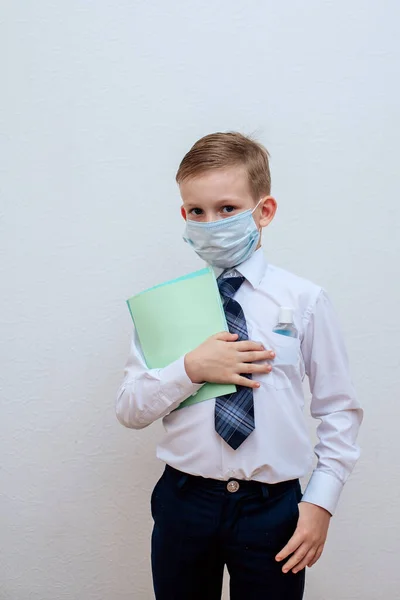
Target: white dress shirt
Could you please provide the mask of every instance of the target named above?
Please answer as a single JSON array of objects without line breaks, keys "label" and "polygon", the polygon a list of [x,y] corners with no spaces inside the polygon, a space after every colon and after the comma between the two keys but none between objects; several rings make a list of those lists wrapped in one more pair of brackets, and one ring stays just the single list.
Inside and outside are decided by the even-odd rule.
[{"label": "white dress shirt", "polygon": [[[158,458],[183,472],[221,480],[232,478],[274,483],[302,477],[312,469],[313,454],[304,413],[303,379],[307,374],[312,395],[311,415],[320,421],[317,430],[319,441],[313,450],[319,459],[303,495],[303,500],[321,506],[333,515],[343,486],[359,456],[359,448],[356,439],[363,415],[352,384],[346,352],[334,310],[324,290],[315,284],[267,263],[261,248],[235,269],[246,278],[235,296],[244,311],[250,340],[258,341],[276,352],[271,373],[255,375],[261,386],[254,390],[255,429],[237,450],[233,450],[215,431],[214,422],[215,398],[174,411],[183,400],[200,389],[201,385],[192,383],[184,368],[184,356],[162,369],[147,369],[135,330],[132,337],[131,349],[125,368],[123,381],[117,395],[116,412],[118,420],[127,427],[141,429],[162,417],[165,434],[157,449]],[[295,325],[299,333],[298,339],[274,333],[281,306],[293,308]]]}]

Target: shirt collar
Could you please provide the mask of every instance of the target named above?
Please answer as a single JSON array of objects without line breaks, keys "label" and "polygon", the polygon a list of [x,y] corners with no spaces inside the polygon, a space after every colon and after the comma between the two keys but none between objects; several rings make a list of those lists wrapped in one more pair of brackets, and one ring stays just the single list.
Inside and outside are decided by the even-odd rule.
[{"label": "shirt collar", "polygon": [[[258,288],[262,280],[267,267],[267,262],[264,255],[262,246],[253,253],[251,257],[239,265],[226,271],[227,275],[234,271],[238,272],[245,277],[248,282],[256,289]],[[214,266],[214,271],[217,278],[223,271],[223,270]]]}]

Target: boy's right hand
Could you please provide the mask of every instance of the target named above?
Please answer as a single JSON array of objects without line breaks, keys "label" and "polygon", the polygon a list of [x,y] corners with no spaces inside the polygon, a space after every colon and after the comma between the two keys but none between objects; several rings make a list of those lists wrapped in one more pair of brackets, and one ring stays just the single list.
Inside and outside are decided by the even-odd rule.
[{"label": "boy's right hand", "polygon": [[244,341],[236,341],[239,335],[226,332],[222,332],[212,336],[195,349],[184,356],[185,371],[193,383],[199,383],[208,382],[239,385],[258,389],[260,383],[253,379],[245,378],[242,374],[270,373],[272,367],[268,364],[255,364],[255,362],[269,360],[275,358],[275,352],[265,350],[262,344],[248,340]]}]

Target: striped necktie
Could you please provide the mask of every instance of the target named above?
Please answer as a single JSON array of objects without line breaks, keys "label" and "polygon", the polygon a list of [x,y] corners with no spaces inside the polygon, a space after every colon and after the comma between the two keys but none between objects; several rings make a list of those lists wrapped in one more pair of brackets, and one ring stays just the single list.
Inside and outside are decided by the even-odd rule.
[{"label": "striped necktie", "polygon": [[[231,394],[224,395],[216,398],[215,411],[215,428],[217,432],[235,451],[255,428],[254,415],[253,392],[252,388],[237,385],[237,391]],[[243,276],[222,278],[223,274],[217,280],[223,304],[229,331],[238,335],[238,341],[248,340],[247,326],[243,311],[239,303],[233,297],[245,279]],[[246,378],[251,378],[252,374],[244,374]]]}]

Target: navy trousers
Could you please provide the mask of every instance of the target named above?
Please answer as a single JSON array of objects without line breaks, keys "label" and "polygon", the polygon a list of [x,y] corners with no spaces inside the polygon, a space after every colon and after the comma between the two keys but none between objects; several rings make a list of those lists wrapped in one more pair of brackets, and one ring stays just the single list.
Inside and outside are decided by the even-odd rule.
[{"label": "navy trousers", "polygon": [[295,531],[299,515],[298,508],[302,495],[299,480],[294,480],[272,485],[252,481],[230,480],[231,483],[187,475],[167,465],[151,496],[151,507],[154,524],[152,536],[152,565],[153,581],[156,600],[221,600],[223,570],[226,565],[230,575],[230,600],[299,600],[303,599],[305,569],[296,574],[282,572],[283,562],[277,564],[275,557]]}]

